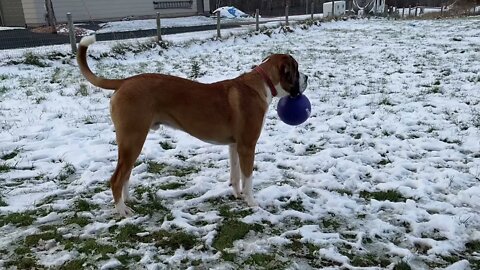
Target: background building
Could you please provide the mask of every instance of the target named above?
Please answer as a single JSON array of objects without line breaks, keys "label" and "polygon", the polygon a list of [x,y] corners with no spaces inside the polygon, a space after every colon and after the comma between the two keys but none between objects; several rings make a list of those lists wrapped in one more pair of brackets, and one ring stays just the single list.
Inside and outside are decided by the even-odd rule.
[{"label": "background building", "polygon": [[203,14],[210,11],[209,0],[178,0],[174,1],[158,0],[75,0],[0,0],[0,23],[4,26],[34,26],[46,24],[47,13],[46,6],[47,1],[51,1],[56,21],[60,23],[67,21],[66,16],[66,12],[71,12],[74,20],[79,21],[106,20],[119,19],[129,17],[152,17],[159,11],[163,17],[181,16]]}]

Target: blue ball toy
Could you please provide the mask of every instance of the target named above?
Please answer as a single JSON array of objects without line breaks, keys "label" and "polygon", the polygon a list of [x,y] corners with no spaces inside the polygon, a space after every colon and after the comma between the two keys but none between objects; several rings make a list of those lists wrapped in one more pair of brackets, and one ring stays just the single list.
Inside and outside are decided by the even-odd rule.
[{"label": "blue ball toy", "polygon": [[309,100],[306,96],[302,94],[294,97],[288,96],[282,97],[279,101],[277,105],[277,112],[280,119],[285,123],[289,125],[299,125],[307,120],[311,113],[311,104]]}]

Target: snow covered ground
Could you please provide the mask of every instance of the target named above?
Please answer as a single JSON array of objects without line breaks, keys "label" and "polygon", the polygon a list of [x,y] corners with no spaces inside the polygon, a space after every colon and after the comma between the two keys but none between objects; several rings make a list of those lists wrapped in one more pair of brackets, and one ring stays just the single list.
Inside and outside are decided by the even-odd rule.
[{"label": "snow covered ground", "polygon": [[312,103],[312,116],[305,124],[295,127],[287,126],[278,120],[273,102],[256,150],[254,191],[260,207],[252,209],[230,195],[227,147],[202,143],[181,132],[166,128],[150,133],[132,175],[131,192],[138,201],[130,204],[138,214],[122,220],[115,214],[108,182],[116,163],[115,136],[109,116],[109,98],[113,92],[92,87],[80,74],[68,46],[4,51],[0,55],[0,268],[62,267],[66,269],[131,267],[194,269],[273,269],[480,269],[480,259],[480,17],[429,21],[352,20],[311,26],[297,25],[290,34],[276,28],[257,34],[247,30],[219,41],[202,37],[199,33],[168,37],[171,43],[167,50],[146,39],[131,42],[98,42],[91,47],[89,63],[95,72],[106,77],[122,77],[144,72],[162,72],[209,82],[237,76],[272,53],[290,53],[299,61],[300,67],[310,78],[306,94]]},{"label": "snow covered ground", "polygon": [[[146,19],[144,20],[118,21],[105,23],[100,25],[102,28],[96,31],[98,33],[121,32],[141,30],[146,30],[157,29],[156,19]],[[190,26],[213,25],[217,25],[217,20],[215,16],[210,17],[200,16],[195,16],[191,17],[169,18],[161,18],[161,28],[183,27]],[[255,17],[239,17],[237,18],[221,18],[221,24],[238,23],[255,23]],[[283,17],[272,17],[268,18],[259,18],[260,23],[264,24],[269,22],[273,22],[286,19]],[[311,15],[296,15],[294,16],[289,16],[289,19],[294,20],[304,20],[310,18]],[[324,14],[313,14],[317,18],[321,18]]]}]

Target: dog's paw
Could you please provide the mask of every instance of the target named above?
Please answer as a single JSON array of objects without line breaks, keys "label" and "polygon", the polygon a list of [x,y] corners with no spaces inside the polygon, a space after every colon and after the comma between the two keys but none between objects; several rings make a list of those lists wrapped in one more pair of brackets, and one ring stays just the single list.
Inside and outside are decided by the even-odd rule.
[{"label": "dog's paw", "polygon": [[245,200],[248,206],[254,208],[252,207],[257,207],[258,205],[258,204],[255,199],[251,196],[247,196],[246,195]]},{"label": "dog's paw", "polygon": [[233,194],[236,199],[243,198],[244,198],[244,196],[242,192],[241,192],[239,188],[235,189],[237,188],[233,188]]},{"label": "dog's paw", "polygon": [[115,208],[117,212],[120,216],[125,217],[131,216],[135,213],[131,208],[127,206],[122,202],[115,205]]}]

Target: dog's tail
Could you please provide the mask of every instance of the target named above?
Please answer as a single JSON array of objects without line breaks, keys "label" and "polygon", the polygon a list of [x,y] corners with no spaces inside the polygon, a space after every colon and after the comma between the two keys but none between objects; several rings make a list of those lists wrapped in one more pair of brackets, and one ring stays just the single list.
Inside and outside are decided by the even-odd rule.
[{"label": "dog's tail", "polygon": [[125,80],[121,79],[107,79],[99,77],[92,72],[89,67],[87,61],[87,54],[86,54],[88,46],[96,42],[96,38],[94,34],[90,36],[87,36],[82,38],[79,44],[77,52],[77,62],[79,66],[81,72],[89,82],[96,86],[101,88],[115,90],[119,88]]}]

